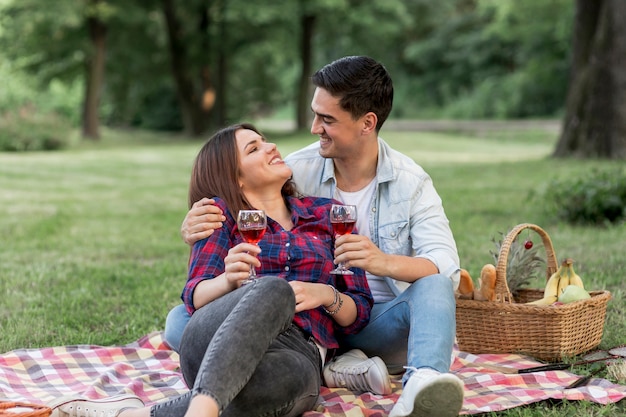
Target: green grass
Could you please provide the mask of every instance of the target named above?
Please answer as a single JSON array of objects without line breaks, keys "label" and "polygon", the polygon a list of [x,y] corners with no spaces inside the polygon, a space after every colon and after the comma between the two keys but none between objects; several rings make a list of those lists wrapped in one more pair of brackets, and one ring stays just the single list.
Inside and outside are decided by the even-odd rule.
[{"label": "green grass", "polygon": [[[186,277],[188,250],[179,237],[179,226],[187,210],[186,196],[191,163],[202,143],[178,136],[127,131],[106,131],[101,144],[86,143],[68,151],[41,153],[0,153],[0,352],[14,349],[83,343],[107,345],[128,343],[149,332],[163,329],[165,317],[170,308],[180,302],[179,296]],[[558,257],[574,257],[576,270],[590,289],[608,289],[613,293],[601,348],[625,343],[626,321],[624,242],[626,237],[626,224],[606,228],[574,227],[546,217],[538,194],[550,179],[576,175],[612,164],[604,161],[549,160],[555,140],[554,134],[538,131],[466,133],[386,132],[382,134],[391,145],[414,158],[429,171],[443,200],[457,243],[463,266],[476,278],[483,264],[492,262],[493,239],[517,224],[527,222],[538,224],[550,234]],[[495,414],[501,416],[626,416],[624,401],[616,405],[600,406],[584,402],[540,403]],[[316,139],[306,132],[295,135],[270,134],[284,155]]]}]

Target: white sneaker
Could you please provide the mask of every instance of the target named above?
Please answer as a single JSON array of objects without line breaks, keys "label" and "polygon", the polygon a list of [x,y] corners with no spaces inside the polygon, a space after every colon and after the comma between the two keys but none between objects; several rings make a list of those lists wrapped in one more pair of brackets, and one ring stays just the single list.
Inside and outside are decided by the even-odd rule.
[{"label": "white sneaker", "polygon": [[60,398],[46,405],[52,409],[51,417],[116,417],[122,409],[131,408],[140,408],[144,407],[144,403],[138,396],[128,394],[100,399],[89,399],[78,396]]},{"label": "white sneaker", "polygon": [[387,395],[391,393],[391,384],[387,368],[383,361],[378,357],[368,358],[366,354],[358,349],[353,349],[335,358],[324,367],[323,374],[325,381],[327,387],[332,388],[340,387],[359,392],[369,392],[380,395]]},{"label": "white sneaker", "polygon": [[464,385],[458,377],[449,373],[441,373],[429,368],[407,368],[413,371],[403,388],[402,394],[388,416],[391,417],[457,417],[462,407],[464,395]]}]

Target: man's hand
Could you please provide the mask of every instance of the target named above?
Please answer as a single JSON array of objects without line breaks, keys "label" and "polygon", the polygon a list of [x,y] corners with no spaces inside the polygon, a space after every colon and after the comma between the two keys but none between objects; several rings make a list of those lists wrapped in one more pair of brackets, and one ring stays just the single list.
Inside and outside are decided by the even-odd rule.
[{"label": "man's hand", "polygon": [[184,242],[191,246],[196,242],[202,239],[209,237],[217,228],[222,227],[222,222],[226,220],[220,208],[214,205],[214,199],[204,198],[193,204],[191,208],[185,217],[181,226],[181,236]]},{"label": "man's hand", "polygon": [[377,276],[390,276],[387,264],[388,256],[384,253],[368,238],[364,236],[356,234],[346,234],[336,238],[335,245],[335,256],[334,263],[337,264],[343,262],[346,268],[357,267]]},{"label": "man's hand", "polygon": [[386,277],[390,277],[397,280],[408,282],[413,282],[419,278],[434,274],[439,273],[437,266],[430,260],[422,257],[417,257],[401,255],[391,255],[383,252],[368,238],[364,236],[355,234],[348,234],[337,237],[335,243],[335,264],[342,262],[348,268],[353,267],[360,268],[374,275]]}]

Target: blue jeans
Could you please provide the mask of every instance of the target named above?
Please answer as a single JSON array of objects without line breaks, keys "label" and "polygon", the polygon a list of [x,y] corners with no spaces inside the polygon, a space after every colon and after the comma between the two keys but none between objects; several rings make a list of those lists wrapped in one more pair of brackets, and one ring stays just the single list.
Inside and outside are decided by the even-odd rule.
[{"label": "blue jeans", "polygon": [[207,395],[215,399],[223,417],[256,416],[298,416],[314,407],[317,401],[321,384],[321,360],[318,348],[311,339],[292,323],[295,307],[295,297],[287,281],[273,277],[264,277],[215,300],[199,309],[187,320],[178,348],[180,355],[181,370],[186,383],[192,389],[185,394],[152,406],[150,412],[151,417],[183,417],[192,398],[199,394]]},{"label": "blue jeans", "polygon": [[179,304],[171,309],[166,318],[164,334],[163,336],[165,341],[171,349],[177,352],[180,352],[180,346],[183,333],[184,330],[191,317],[188,313],[184,304]]},{"label": "blue jeans", "polygon": [[[456,305],[452,281],[446,276],[438,274],[421,278],[409,286],[407,290],[390,302],[374,303],[369,324],[357,334],[348,336],[340,341],[343,350],[354,348],[362,349],[368,356],[380,356],[392,374],[402,373],[404,365],[417,368],[428,367],[441,372],[449,372],[456,331],[455,309]],[[164,339],[173,349],[177,350],[181,334],[189,318],[184,306],[180,305],[173,308],[167,316]],[[405,373],[404,380],[409,377],[411,373]]]},{"label": "blue jeans", "polygon": [[[358,348],[368,355],[381,357],[392,374],[402,373],[404,365],[417,368],[428,367],[443,373],[449,372],[456,331],[456,304],[452,282],[448,277],[438,274],[420,278],[393,300],[387,302],[374,304],[369,324],[358,334],[348,336],[339,342],[344,349]],[[411,373],[406,373],[403,378],[406,382]]]}]

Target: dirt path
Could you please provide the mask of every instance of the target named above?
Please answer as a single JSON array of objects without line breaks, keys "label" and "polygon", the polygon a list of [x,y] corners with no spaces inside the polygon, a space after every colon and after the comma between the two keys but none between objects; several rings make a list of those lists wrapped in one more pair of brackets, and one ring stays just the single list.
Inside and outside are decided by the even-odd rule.
[{"label": "dirt path", "polygon": [[[468,132],[481,132],[511,130],[541,130],[556,134],[560,131],[561,125],[561,121],[557,119],[542,120],[388,120],[384,125],[383,130],[392,131],[428,131],[441,132],[445,131]],[[266,120],[255,122],[262,130],[285,131],[293,130],[295,126],[294,122],[289,120]]]},{"label": "dirt path", "polygon": [[401,131],[469,131],[473,132],[490,131],[515,130],[519,131],[528,130],[544,130],[553,133],[559,133],[561,126],[561,120],[450,120],[389,120],[385,125],[383,129]]}]

